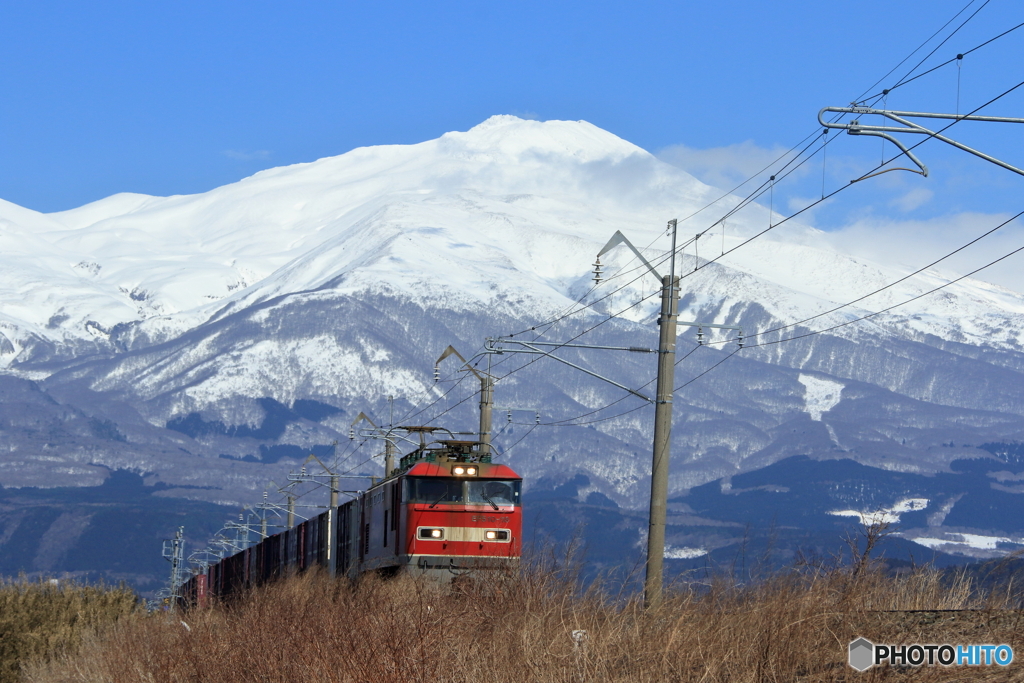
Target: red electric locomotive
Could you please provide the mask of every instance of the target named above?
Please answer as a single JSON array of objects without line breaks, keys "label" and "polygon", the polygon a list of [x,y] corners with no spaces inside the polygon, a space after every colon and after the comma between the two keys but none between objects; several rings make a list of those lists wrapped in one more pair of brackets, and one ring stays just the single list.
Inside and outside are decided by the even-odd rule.
[{"label": "red electric locomotive", "polygon": [[354,553],[346,543],[356,536],[349,531],[341,555],[347,572],[389,568],[454,573],[471,570],[506,566],[520,556],[522,520],[521,479],[509,466],[491,463],[489,456],[480,455],[475,442],[447,440],[437,442],[436,448],[422,447],[401,459],[400,465],[391,476],[340,508],[342,523],[357,511],[362,527],[357,529],[361,545]]},{"label": "red electric locomotive", "polygon": [[[492,463],[489,453],[478,442],[445,440],[423,444],[400,460],[399,466],[352,500],[223,559],[189,578],[179,592],[186,604],[204,604],[207,595],[225,596],[242,588],[265,582],[291,571],[302,571],[318,564],[334,574],[354,577],[365,571],[424,574],[445,579],[464,574],[510,567],[519,561],[522,535],[521,478],[509,466]],[[432,429],[408,428],[427,433]]]}]

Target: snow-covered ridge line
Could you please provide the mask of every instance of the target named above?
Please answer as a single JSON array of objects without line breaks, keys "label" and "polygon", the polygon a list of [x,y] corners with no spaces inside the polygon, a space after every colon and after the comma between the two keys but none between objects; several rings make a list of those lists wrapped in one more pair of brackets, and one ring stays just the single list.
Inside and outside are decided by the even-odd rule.
[{"label": "snow-covered ridge line", "polygon": [[[17,368],[43,353],[72,356],[169,340],[217,316],[278,297],[325,288],[348,294],[377,291],[382,283],[416,301],[445,301],[456,309],[484,310],[511,295],[538,314],[568,305],[585,287],[594,251],[616,229],[627,231],[636,243],[665,247],[657,238],[667,217],[691,214],[716,195],[712,189],[628,142],[585,122],[529,121],[497,115],[466,132],[454,132],[420,144],[361,148],[336,157],[263,171],[247,179],[197,195],[168,197],[119,194],[73,210],[44,215],[0,201],[0,367]],[[901,277],[902,271],[840,254],[822,232],[795,224],[754,242],[686,281],[683,289],[700,301],[754,301],[780,322],[808,317]],[[965,281],[876,320],[919,335],[1019,349],[1024,320],[1022,296],[981,282]],[[899,303],[942,282],[941,275],[925,273],[859,304],[815,322],[823,325]],[[735,217],[724,240],[726,248],[759,229],[764,208],[753,206]],[[609,308],[650,292],[656,283],[641,280],[609,301]],[[637,320],[652,313],[648,304],[627,314]],[[629,255],[614,254],[611,267],[627,264]]]}]

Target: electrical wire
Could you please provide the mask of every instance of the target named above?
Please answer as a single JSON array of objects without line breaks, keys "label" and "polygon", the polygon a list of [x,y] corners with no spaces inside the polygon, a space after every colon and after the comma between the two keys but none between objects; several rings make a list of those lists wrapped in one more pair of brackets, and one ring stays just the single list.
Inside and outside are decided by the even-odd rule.
[{"label": "electrical wire", "polygon": [[953,31],[934,48],[898,82],[892,88],[888,88],[890,92],[894,89],[899,87],[907,82],[906,78],[915,71],[940,48],[954,36],[990,2],[990,0],[985,0],[982,5],[978,8]]},{"label": "electrical wire", "polygon": [[532,432],[538,425],[535,423],[529,426],[530,427],[521,437],[501,452],[497,457],[507,457],[510,451],[532,433]]},{"label": "electrical wire", "polygon": [[[899,154],[879,164],[848,184],[841,187],[788,216],[771,226],[759,232],[728,250],[720,256],[708,260],[696,270],[679,276],[681,280],[691,276],[701,269],[715,262],[792,219],[798,216],[849,187],[856,182],[871,175],[872,173],[906,154],[901,150]],[[997,96],[977,107],[965,116],[970,116],[999,100],[1024,85],[1023,80]],[[932,139],[935,135],[943,133],[964,119],[955,119],[937,131],[925,136],[916,143],[907,148],[911,151]]]},{"label": "electrical wire", "polygon": [[[914,81],[967,55],[1024,26],[1024,22],[1013,27],[956,57],[911,78],[907,78],[915,71],[972,19],[987,5],[990,0],[986,0],[973,13],[921,60],[898,82],[878,95],[858,100],[862,102],[873,98],[887,95],[893,90]],[[750,345],[749,348],[778,344],[787,341],[791,341],[831,331],[850,324],[868,319],[921,298],[965,279],[1019,252],[1024,251],[1024,247],[1021,247],[998,258],[987,264],[951,281],[902,302],[873,313],[820,330],[788,338]],[[968,247],[1022,215],[1022,212],[956,250],[919,270],[899,280],[853,301],[831,310],[788,325],[752,335],[754,337],[789,328],[828,314],[840,309],[858,302],[888,288],[896,285]],[[597,288],[598,283],[589,288],[579,301],[571,304],[567,310],[553,319],[543,322],[528,329],[508,336],[515,336],[530,331],[536,331],[536,327],[548,327],[549,329],[562,320],[593,307],[597,303],[606,299],[636,281],[634,279],[601,298],[588,304],[577,310],[572,310],[581,303]],[[769,228],[758,233],[730,249],[714,259],[708,260],[701,267],[698,257],[694,271],[681,276],[681,280],[707,266],[773,229],[831,197],[847,187],[848,185],[826,195],[824,193],[821,199],[785,218],[774,226],[769,219]],[[787,151],[759,172],[751,176],[729,191],[692,213],[680,222],[685,222],[730,196],[737,190],[742,187],[790,154],[810,137],[815,137],[819,134],[815,132]],[[696,234],[693,240],[687,241],[667,256],[673,259],[691,243],[696,244],[697,240],[711,229],[746,206],[764,193],[765,183],[758,187],[745,200],[741,202],[724,216],[720,218],[703,231]],[[603,407],[576,417],[572,425],[565,424],[566,420],[549,423],[542,423],[543,426],[569,426],[582,425],[614,419],[633,412],[647,406],[646,403],[624,412],[614,415],[583,422],[574,422],[581,417],[585,417],[606,409],[631,396],[627,395]],[[971,0],[966,6],[916,49],[868,90],[872,89],[891,74],[950,24],[973,4],[975,0]],[[686,387],[717,368],[738,353],[742,349],[738,348],[731,353],[693,378],[678,387],[674,388],[673,393]],[[462,377],[447,391],[443,393],[428,405],[415,412],[407,413],[400,421],[416,416],[424,412],[458,387],[465,378],[467,373],[462,373]],[[644,296],[637,302],[617,314],[613,314],[597,324],[580,333],[565,343],[569,343],[599,326],[612,319],[616,318],[627,310],[652,297],[654,293]],[[504,456],[532,432],[538,425],[534,423],[528,431],[514,443],[503,451]],[[1024,84],[1022,82],[991,101],[974,110],[972,114]],[[466,397],[447,409],[430,421],[436,419],[468,400],[471,397]],[[642,267],[642,262],[626,273],[621,271],[606,279],[606,281],[617,278]],[[347,460],[366,444],[367,439],[365,438],[341,462]],[[371,456],[343,473],[348,474],[372,460],[374,456]],[[507,373],[511,374],[527,367],[541,358],[537,357]],[[782,171],[802,155],[811,145],[810,144],[783,166]],[[687,358],[699,347],[694,348],[675,363],[677,365]],[[769,182],[768,188],[773,189],[778,173],[775,173]],[[339,465],[340,457],[335,449],[334,465]],[[932,137],[928,137],[909,148],[912,150]],[[829,141],[826,137],[821,146],[823,152]],[[941,133],[958,121],[954,121],[939,131]],[[347,453],[352,444],[350,443],[342,454]],[[309,492],[303,492],[295,497],[300,498]],[[645,383],[642,388],[649,386],[654,380]],[[889,163],[884,161],[876,169]],[[794,170],[806,162],[802,162],[792,169]],[[645,250],[651,248],[649,243]],[[640,278],[647,274],[642,273]],[[662,258],[662,262],[668,259]],[[426,393],[429,389],[422,392]]]},{"label": "electrical wire", "polygon": [[941,63],[911,78],[903,80],[898,84],[873,95],[858,101],[859,104],[888,94],[897,88],[906,85],[935,71],[941,68],[958,61],[962,58],[1024,26],[1024,21],[986,41],[964,52],[957,54],[959,55]]},{"label": "electrical wire", "polygon": [[[601,407],[571,418],[562,419],[549,422],[541,422],[539,426],[573,426],[576,420],[604,411],[608,408],[634,396],[627,393],[618,399]],[[695,344],[692,349],[675,362],[676,367],[702,346]],[[636,391],[642,390],[648,387],[655,382],[657,378],[655,377],[639,387]],[[637,409],[644,407],[646,403],[638,407]]]},{"label": "electrical wire", "polygon": [[[805,154],[808,149],[813,145],[816,140],[818,134],[816,130],[815,132],[805,138],[795,146],[781,155],[764,169],[741,183],[733,190],[724,194],[687,216],[683,221],[688,220],[711,207],[723,199],[731,196],[734,191],[746,184],[782,159],[791,154],[796,147],[805,142],[810,138],[815,138],[811,142],[785,164],[780,170],[776,172],[775,177],[771,180],[764,182],[723,216],[711,224],[704,230],[700,232],[691,240],[684,241],[681,245],[678,245],[676,251],[655,260],[661,264],[669,258],[673,258],[691,244],[694,243],[711,229],[719,224],[750,204],[763,194],[767,189],[771,189],[776,181],[784,178],[797,169],[810,157],[808,157],[788,171],[786,169]],[[569,306],[568,310],[552,319],[545,321],[528,329],[508,336],[515,336],[530,331],[536,331],[538,327],[548,327],[549,329],[559,322],[571,316],[591,308],[602,301],[606,300],[618,292],[624,289],[646,275],[644,271],[639,276],[622,285],[578,309],[572,310],[597,288],[597,284],[589,288],[579,302],[575,302]],[[849,186],[843,186],[838,189],[824,196],[819,200],[783,219],[774,225],[770,224],[768,228],[758,233],[721,254],[713,259],[706,259],[703,265],[699,264],[699,259],[694,270],[681,276],[680,279],[687,277],[745,245],[769,231],[773,229],[831,197]],[[573,337],[565,343],[570,343],[584,334],[588,333],[597,327],[612,319],[618,318],[621,314],[648,299],[652,298],[657,293],[653,291],[651,295],[645,296],[625,309],[609,316],[597,324],[590,327]],[[447,391],[437,397],[431,403],[403,416],[399,421],[403,421],[423,413],[457,388],[465,378],[467,374],[463,373],[462,377]],[[432,418],[429,422],[432,422],[469,400],[472,396],[467,396]],[[940,47],[943,44],[966,24],[970,19],[974,17],[977,13],[990,0],[986,0],[984,4],[980,7],[952,33],[940,43]],[[550,355],[551,351],[547,353],[531,359],[527,362],[511,371],[507,376],[527,367],[546,355]],[[966,54],[974,51],[1009,33],[1024,24],[1021,24],[970,50]],[[939,48],[935,48],[908,73],[908,76],[933,54]],[[974,0],[970,3],[941,28],[944,28],[971,5]],[[905,76],[895,87],[911,82]],[[642,263],[625,272],[631,272],[643,268]],[[1002,95],[974,110],[977,111],[1003,96]],[[887,77],[897,68],[909,58],[907,57],[885,76]],[[913,149],[927,140],[928,138],[920,141],[909,149]],[[823,150],[830,141],[826,139],[821,146]],[[958,121],[954,121],[939,132],[942,132]],[[620,276],[621,272],[605,280],[610,280]],[[889,162],[884,162],[875,168],[879,168]],[[909,55],[911,56],[921,48],[919,48]],[[538,337],[547,330],[539,332]],[[939,33],[936,32],[929,41]],[[556,350],[561,347],[555,347],[552,351]],[[1012,92],[1014,88],[1003,95]],[[503,361],[499,361],[498,366]],[[781,173],[782,177],[778,177]]]},{"label": "electrical wire", "polygon": [[[964,250],[999,230],[1024,215],[1023,210],[967,243],[941,257],[895,281],[878,288],[867,294],[823,312],[813,315],[798,321],[746,336],[745,340],[749,340],[803,324],[810,321],[830,314],[847,307],[851,306],[899,284],[917,275]],[[725,342],[717,341],[708,344],[717,344]]]},{"label": "electrical wire", "polygon": [[[928,38],[916,48],[881,78],[868,88],[858,97],[856,101],[864,101],[865,95],[876,87],[890,76],[905,63],[915,54],[922,49],[937,36],[958,17],[977,1],[971,0],[966,5]],[[871,96],[866,99],[871,99],[876,96]]]},{"label": "electrical wire", "polygon": [[869,319],[922,298],[961,281],[1024,250],[1024,245],[974,270],[955,279],[940,285],[930,290],[878,311],[823,329],[783,339],[752,344],[750,348],[773,345],[804,338],[831,331],[858,322]]},{"label": "electrical wire", "polygon": [[[702,266],[700,266],[693,271],[687,273],[680,276],[680,281],[696,273],[697,271],[713,262],[719,260],[722,256],[726,255],[747,244],[754,239],[761,236],[771,230],[806,211],[813,207],[815,205],[822,202],[841,191],[849,187],[849,185],[841,187],[819,200],[804,208],[785,218],[778,223],[770,226],[744,241],[738,245],[727,251],[720,256],[713,259],[709,260]],[[1001,94],[992,99],[978,107],[973,110],[969,115],[973,114],[988,106],[998,100],[1020,87],[1024,85],[1024,81],[1016,85],[1005,91]],[[953,121],[949,124],[938,131],[938,133],[942,133],[949,128],[959,122],[959,119]],[[922,144],[933,136],[928,136],[909,148],[911,150]],[[875,170],[879,168],[892,161],[892,159],[888,161],[883,160],[881,164],[870,171],[864,175],[868,175]],[[528,363],[520,367],[525,367],[533,362],[545,356],[538,356],[533,359]],[[627,414],[643,407],[644,406],[639,406],[635,409],[621,414]],[[609,418],[602,418],[594,421],[602,421],[605,419],[611,419],[616,416],[612,416]],[[651,297],[655,295],[652,291],[652,294],[645,297],[641,300]],[[574,339],[585,334],[589,329],[578,335]],[[903,154],[902,152],[893,159],[897,158]],[[766,345],[764,344],[757,345],[752,345],[752,347],[757,346]],[[850,323],[845,323],[836,327],[840,327],[844,325]],[[605,320],[598,324],[602,324],[607,321]],[[631,308],[636,304],[632,304],[629,308]],[[552,349],[552,351],[557,350],[557,346],[556,349]],[[589,423],[579,423],[582,424],[590,424]],[[549,353],[544,355],[550,355],[550,351]],[[965,247],[970,245],[965,245],[964,249]],[[876,316],[877,314],[871,314]],[[827,329],[822,331],[828,331]],[[834,328],[828,328],[831,329],[836,329]],[[798,165],[796,168],[800,167]]]}]

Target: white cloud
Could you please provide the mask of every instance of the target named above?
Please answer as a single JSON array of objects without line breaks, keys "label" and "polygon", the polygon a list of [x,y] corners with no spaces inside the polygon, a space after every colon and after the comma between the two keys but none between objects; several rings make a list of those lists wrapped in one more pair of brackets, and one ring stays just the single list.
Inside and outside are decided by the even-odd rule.
[{"label": "white cloud", "polygon": [[[791,215],[803,210],[810,206],[820,198],[814,197],[793,196],[786,199],[785,203],[789,213]],[[805,223],[813,223],[813,209],[801,215],[801,220]]]},{"label": "white cloud", "polygon": [[762,147],[750,140],[737,144],[707,149],[695,149],[681,144],[668,147],[660,151],[657,155],[661,160],[681,168],[706,183],[722,189],[730,189],[766,168],[786,153],[787,149],[780,146],[768,148]]},{"label": "white cloud", "polygon": [[[930,219],[900,220],[882,217],[866,217],[840,229],[828,232],[826,238],[843,251],[881,263],[915,270],[957,249],[1008,219],[1008,214],[959,213]],[[935,266],[935,270],[953,276],[965,274],[1024,245],[1024,225],[1018,219]],[[1024,292],[1024,251],[978,273],[974,278],[1007,287],[1018,292]]]},{"label": "white cloud", "polygon": [[919,187],[906,192],[888,203],[906,214],[922,206],[927,203],[933,198],[934,194],[931,190]]},{"label": "white cloud", "polygon": [[270,158],[271,152],[267,150],[244,151],[238,150],[223,150],[223,155],[229,158],[242,161],[246,161],[265,160]]}]

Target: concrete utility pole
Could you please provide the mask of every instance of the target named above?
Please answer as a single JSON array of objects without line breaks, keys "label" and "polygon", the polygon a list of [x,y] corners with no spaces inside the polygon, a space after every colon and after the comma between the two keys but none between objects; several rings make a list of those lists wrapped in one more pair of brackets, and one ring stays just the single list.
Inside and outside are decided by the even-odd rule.
[{"label": "concrete utility pole", "polygon": [[[361,421],[366,421],[376,430],[373,434],[375,438],[383,435],[385,442],[385,453],[384,476],[385,479],[389,477],[395,468],[394,460],[395,446],[392,438],[393,426],[386,431],[376,425],[371,418],[361,411],[351,424],[349,438],[353,439],[355,436],[354,426]],[[389,402],[393,398],[389,396]]]},{"label": "concrete utility pole", "polygon": [[287,528],[294,528],[295,524],[295,497],[292,493],[287,496],[288,501],[287,506]]},{"label": "concrete utility pole", "polygon": [[261,520],[260,541],[261,541],[267,538],[267,518],[266,516],[268,504],[268,495],[267,491],[263,491],[263,502],[261,506]]},{"label": "concrete utility pole", "polygon": [[652,465],[651,494],[649,520],[648,552],[645,583],[645,605],[651,608],[661,603],[663,583],[663,567],[669,469],[671,450],[672,415],[679,290],[679,281],[674,272],[677,222],[674,218],[669,224],[672,231],[672,252],[670,274],[662,279],[662,306],[659,321],[660,331]]},{"label": "concrete utility pole", "polygon": [[328,518],[328,560],[329,574],[332,578],[336,576],[337,562],[337,527],[338,509],[339,478],[336,473],[332,473],[330,479],[330,504]]},{"label": "concrete utility pole", "polygon": [[385,438],[385,477],[388,477],[395,468],[394,459],[394,444],[389,436]]},{"label": "concrete utility pole", "polygon": [[662,277],[621,232],[616,232],[598,255],[595,273],[595,283],[599,283],[600,256],[622,243],[627,246],[662,283],[662,305],[659,320],[660,330],[658,354],[657,391],[655,402],[655,419],[653,443],[651,491],[647,559],[645,582],[645,607],[658,606],[662,600],[665,535],[672,421],[672,412],[679,291],[679,279],[675,275],[675,255],[677,239],[677,219],[671,219],[666,226],[671,233],[670,274]]},{"label": "concrete utility pole", "polygon": [[[663,277],[621,232],[617,231],[598,254],[594,275],[595,286],[601,282],[601,268],[600,257],[620,244],[629,248],[634,254],[661,283],[662,306],[658,322],[661,328],[658,350],[633,346],[625,347],[559,342],[526,341],[511,337],[486,338],[485,354],[523,353],[545,356],[617,387],[656,406],[653,443],[651,495],[645,589],[645,604],[649,607],[659,604],[662,598],[664,553],[674,385],[675,351],[678,326],[698,327],[697,344],[704,344],[703,328],[737,330],[739,346],[743,346],[743,329],[738,326],[678,320],[679,279],[675,274],[675,253],[677,245],[677,219],[672,219],[667,226],[672,238],[670,274]],[[653,399],[636,390],[555,355],[554,350],[572,348],[623,351],[642,353],[658,353],[657,396]],[[521,348],[510,349],[510,344]]]},{"label": "concrete utility pole", "polygon": [[481,455],[490,455],[491,449],[492,409],[494,401],[493,396],[494,386],[493,379],[488,373],[481,378],[480,407],[480,423],[479,427],[481,447]]},{"label": "concrete utility pole", "polygon": [[480,382],[481,386],[480,393],[480,416],[479,429],[480,455],[491,455],[491,436],[494,380],[489,371],[483,374],[476,371],[468,362],[453,346],[449,345],[435,363],[435,382],[439,377],[439,364],[452,354],[463,362],[463,367],[473,374]]}]

